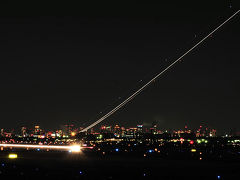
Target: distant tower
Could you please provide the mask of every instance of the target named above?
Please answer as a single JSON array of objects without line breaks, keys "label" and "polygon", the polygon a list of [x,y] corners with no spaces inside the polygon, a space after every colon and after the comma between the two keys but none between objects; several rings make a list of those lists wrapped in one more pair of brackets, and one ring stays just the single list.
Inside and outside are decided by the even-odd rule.
[{"label": "distant tower", "polygon": [[121,133],[121,129],[119,125],[115,125],[114,128],[113,133],[118,136],[120,136]]},{"label": "distant tower", "polygon": [[152,134],[156,134],[157,132],[157,122],[155,120],[152,124],[151,131]]},{"label": "distant tower", "polygon": [[141,124],[142,125],[137,125],[137,132],[139,133],[143,133],[143,125]]},{"label": "distant tower", "polygon": [[1,136],[4,136],[4,129],[1,129]]},{"label": "distant tower", "polygon": [[27,135],[27,128],[26,127],[22,127],[21,129],[21,133],[22,137],[26,137]]}]

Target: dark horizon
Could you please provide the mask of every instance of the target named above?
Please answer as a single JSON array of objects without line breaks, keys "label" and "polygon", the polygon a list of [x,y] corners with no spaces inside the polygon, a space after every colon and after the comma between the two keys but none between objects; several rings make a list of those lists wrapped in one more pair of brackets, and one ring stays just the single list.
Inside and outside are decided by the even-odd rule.
[{"label": "dark horizon", "polygon": [[[74,123],[78,126],[86,127],[112,108],[159,72],[167,65],[178,57],[237,10],[234,4],[224,3],[214,5],[203,6],[184,3],[174,5],[157,3],[137,4],[135,9],[129,13],[120,12],[118,15],[106,14],[91,15],[89,12],[81,15],[71,16],[0,16],[1,78],[0,84],[1,90],[0,116],[1,122],[0,126],[4,128],[16,128],[22,126],[38,124],[45,128],[51,129],[61,124]],[[142,93],[133,101],[101,124],[119,124],[125,126],[134,126],[139,123],[149,125],[155,120],[162,129],[177,129],[182,128],[186,125],[193,129],[201,125],[206,125],[216,129],[220,132],[227,131],[234,127],[239,131],[240,124],[238,111],[240,106],[239,84],[240,74],[238,67],[240,33],[239,14],[193,52]],[[145,11],[141,11],[145,7]]]}]

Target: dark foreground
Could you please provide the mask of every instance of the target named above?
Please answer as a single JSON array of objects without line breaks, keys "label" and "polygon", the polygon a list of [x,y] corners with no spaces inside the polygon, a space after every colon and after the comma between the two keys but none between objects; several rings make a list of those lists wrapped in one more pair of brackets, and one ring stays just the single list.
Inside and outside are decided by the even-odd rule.
[{"label": "dark foreground", "polygon": [[125,179],[174,179],[172,180],[181,179],[209,179],[213,180],[218,179],[240,179],[240,162],[237,160],[215,160],[183,158],[168,159],[154,156],[148,156],[144,157],[136,154],[127,155],[115,154],[105,154],[105,155],[94,153],[86,152],[79,154],[75,154],[67,152],[37,152],[33,151],[25,152],[14,152],[18,154],[18,159],[7,159],[9,152],[4,152],[0,152],[0,179],[44,179]]}]

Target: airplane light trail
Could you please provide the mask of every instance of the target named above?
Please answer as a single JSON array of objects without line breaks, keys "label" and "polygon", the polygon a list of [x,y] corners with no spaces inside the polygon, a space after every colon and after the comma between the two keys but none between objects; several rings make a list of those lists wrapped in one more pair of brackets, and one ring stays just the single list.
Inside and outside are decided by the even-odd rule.
[{"label": "airplane light trail", "polygon": [[[79,145],[64,146],[50,145],[38,145],[22,144],[0,144],[0,147],[9,147],[24,148],[36,148],[43,149],[41,148],[46,149],[58,149],[69,150],[73,152],[80,152],[80,151],[82,147]],[[92,148],[90,147],[83,147],[86,148]]]},{"label": "airplane light trail", "polygon": [[171,68],[178,62],[183,58],[197,47],[203,42],[210,36],[214,33],[229,21],[240,12],[240,10],[239,10],[236,12],[221,24],[212,31],[206,36],[197,43],[191,48],[182,55],[167,67],[162,71],[154,77],[139,89],[126,99],[121,103],[106,114],[102,117],[87,127],[80,131],[83,132],[84,132],[98,124],[110,116],[118,110],[124,106],[130,101],[133,99],[147,87],[163,74],[168,70]]}]

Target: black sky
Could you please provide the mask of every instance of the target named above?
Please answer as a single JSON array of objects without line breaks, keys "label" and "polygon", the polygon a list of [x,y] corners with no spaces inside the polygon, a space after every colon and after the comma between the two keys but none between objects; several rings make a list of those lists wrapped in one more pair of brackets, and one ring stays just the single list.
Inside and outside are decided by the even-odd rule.
[{"label": "black sky", "polygon": [[[125,97],[129,95],[189,48],[238,9],[233,1],[223,1],[211,4],[207,3],[159,3],[152,1],[150,3],[122,4],[103,4],[92,7],[81,5],[77,8],[73,5],[61,6],[61,10],[72,11],[60,17],[60,10],[55,13],[48,7],[43,11],[35,6],[29,11],[21,11],[14,5],[13,14],[5,10],[0,18],[0,64],[0,127],[8,128],[26,125],[31,126],[37,123],[46,128],[58,128],[60,124],[71,123],[85,127],[95,120],[116,105]],[[106,120],[103,124],[119,124],[129,126],[135,126],[138,122],[149,126],[153,121],[157,121],[160,128],[167,129],[181,128],[186,124],[190,127],[195,128],[201,124],[216,128],[220,131],[228,131],[231,127],[239,130],[240,122],[239,112],[240,108],[239,82],[240,78],[239,64],[240,18],[239,15],[225,26],[176,66],[124,108]],[[9,8],[9,3],[5,6]]]}]

